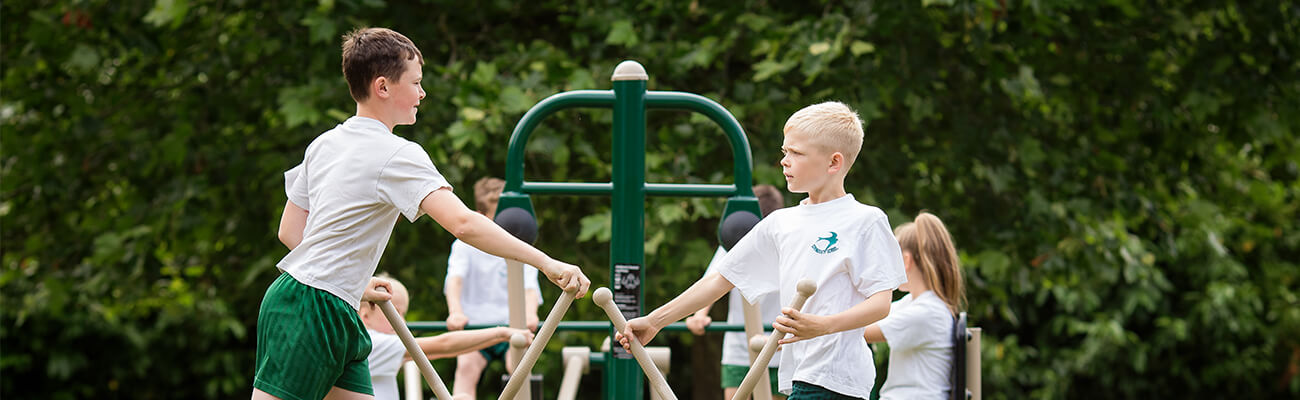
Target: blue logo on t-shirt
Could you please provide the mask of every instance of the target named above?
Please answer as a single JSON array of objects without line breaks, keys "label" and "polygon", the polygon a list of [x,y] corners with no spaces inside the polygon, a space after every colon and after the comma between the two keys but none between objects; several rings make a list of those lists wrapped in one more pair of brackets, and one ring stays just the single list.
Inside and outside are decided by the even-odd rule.
[{"label": "blue logo on t-shirt", "polygon": [[[834,245],[838,242],[837,233],[831,231],[829,237],[820,237],[813,243],[812,248],[817,254],[828,254],[836,251],[839,249]],[[825,242],[825,246],[818,248],[818,243]]]}]

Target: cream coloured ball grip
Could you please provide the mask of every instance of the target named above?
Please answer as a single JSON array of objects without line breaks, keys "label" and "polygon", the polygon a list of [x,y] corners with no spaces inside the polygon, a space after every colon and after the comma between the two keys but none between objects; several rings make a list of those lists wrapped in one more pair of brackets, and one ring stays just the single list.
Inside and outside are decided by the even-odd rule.
[{"label": "cream coloured ball grip", "polygon": [[[452,400],[451,394],[432,366],[428,358],[419,346],[404,320],[390,301],[373,302],[378,305],[406,348],[408,354],[416,363],[425,379],[433,390],[438,400]],[[383,287],[377,287],[376,291],[387,292]]]},{"label": "cream coloured ball grip", "polygon": [[[768,338],[757,358],[750,368],[744,379],[738,388],[732,400],[748,399],[762,376],[766,376],[767,366],[774,354],[779,342],[787,333],[774,330]],[[806,300],[816,291],[816,284],[807,278],[799,281],[796,288],[797,292],[790,308],[800,312]]]},{"label": "cream coloured ball grip", "polygon": [[[499,397],[499,400],[513,399],[517,393],[528,379],[533,366],[561,320],[575,297],[575,292],[566,291],[561,294],[534,338],[533,342],[528,348],[523,357],[512,373],[504,389]],[[512,337],[512,345],[514,340]]]},{"label": "cream coloured ball grip", "polygon": [[[677,398],[668,385],[665,378],[653,362],[649,354],[638,340],[629,340],[631,352],[641,367],[656,392],[665,399],[676,400]],[[613,300],[612,292],[608,288],[602,287],[594,291],[592,300],[603,309],[613,324],[616,331],[621,333],[625,330],[627,322]]]}]

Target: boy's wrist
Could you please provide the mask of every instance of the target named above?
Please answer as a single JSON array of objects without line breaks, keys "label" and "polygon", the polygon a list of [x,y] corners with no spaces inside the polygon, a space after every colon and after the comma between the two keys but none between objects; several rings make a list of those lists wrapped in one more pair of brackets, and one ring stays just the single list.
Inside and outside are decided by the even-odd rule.
[{"label": "boy's wrist", "polygon": [[669,324],[675,321],[665,321],[663,314],[660,309],[657,309],[646,315],[648,321],[657,329],[661,329]]}]

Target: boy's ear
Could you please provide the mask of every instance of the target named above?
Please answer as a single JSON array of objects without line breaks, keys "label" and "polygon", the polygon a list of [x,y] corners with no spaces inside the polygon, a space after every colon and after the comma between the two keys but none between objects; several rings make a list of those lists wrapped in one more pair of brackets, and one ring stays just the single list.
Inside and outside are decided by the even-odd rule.
[{"label": "boy's ear", "polygon": [[387,86],[388,82],[385,76],[380,76],[373,79],[370,86],[371,94],[377,97],[385,99],[389,97],[389,92]]},{"label": "boy's ear", "polygon": [[840,152],[833,152],[830,157],[830,162],[828,168],[828,172],[832,174],[838,173],[842,169],[844,165],[844,155]]}]

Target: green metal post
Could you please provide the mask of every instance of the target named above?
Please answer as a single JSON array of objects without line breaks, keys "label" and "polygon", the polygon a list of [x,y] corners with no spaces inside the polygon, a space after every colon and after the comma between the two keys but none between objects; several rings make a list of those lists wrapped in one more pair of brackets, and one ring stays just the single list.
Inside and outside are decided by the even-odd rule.
[{"label": "green metal post", "polygon": [[[498,205],[498,212],[514,207],[522,208],[534,216],[530,194],[556,194],[610,196],[612,200],[611,270],[609,286],[614,293],[616,303],[628,320],[640,316],[643,308],[645,212],[646,196],[697,197],[728,197],[723,213],[724,219],[735,212],[746,211],[759,215],[759,208],[752,191],[752,159],[748,142],[740,125],[728,111],[716,102],[692,93],[647,91],[648,76],[642,66],[634,61],[625,61],[616,68],[612,77],[613,91],[584,90],[563,92],[542,100],[525,114],[512,132],[507,155],[506,184]],[[613,173],[611,182],[580,183],[562,182],[526,182],[523,176],[525,147],[531,133],[545,117],[569,108],[613,108]],[[734,184],[670,184],[645,182],[646,109],[672,109],[692,111],[706,116],[722,127],[733,154]],[[602,399],[609,400],[641,400],[644,396],[643,374],[634,359],[619,346],[612,346],[612,352],[603,355],[606,361]],[[569,329],[613,331],[607,322],[579,323],[568,325]]]},{"label": "green metal post", "polygon": [[[612,78],[614,95],[613,123],[612,222],[610,273],[610,285],[615,301],[625,318],[632,319],[641,315],[644,253],[645,163],[645,96],[648,77],[642,66],[634,62],[625,61],[617,67]],[[607,399],[642,400],[642,372],[633,357],[620,346],[611,346],[611,354],[607,356],[608,363],[605,370],[605,393]]]}]

